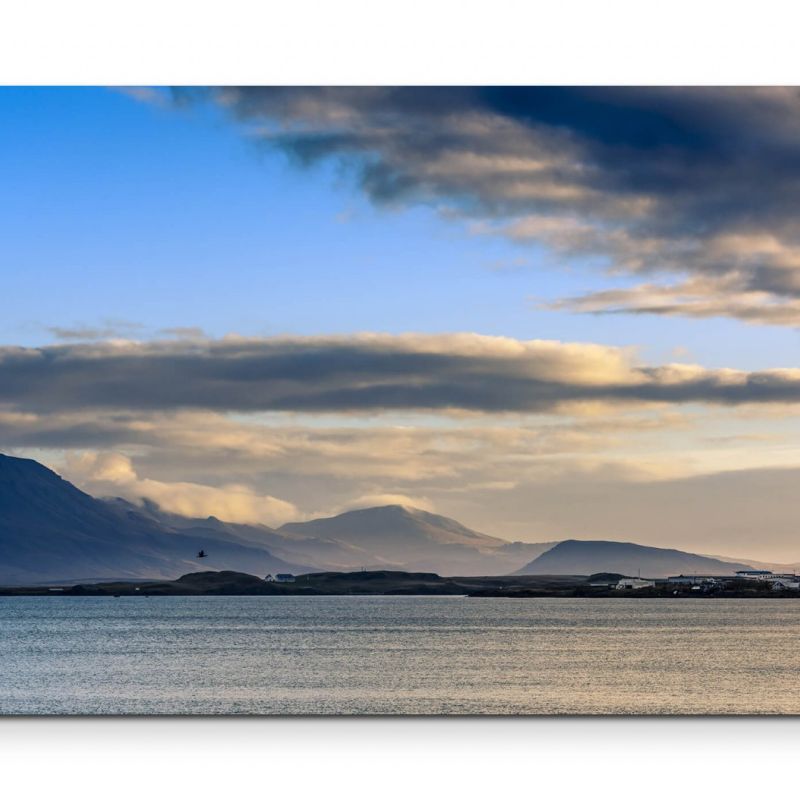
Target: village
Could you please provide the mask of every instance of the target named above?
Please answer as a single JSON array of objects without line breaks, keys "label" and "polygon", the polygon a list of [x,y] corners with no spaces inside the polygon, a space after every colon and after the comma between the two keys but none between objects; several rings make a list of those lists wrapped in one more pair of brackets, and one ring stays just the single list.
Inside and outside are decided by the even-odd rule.
[{"label": "village", "polygon": [[649,579],[625,577],[617,581],[613,588],[619,591],[626,591],[648,589],[674,589],[675,594],[684,589],[700,593],[709,593],[732,588],[746,586],[748,582],[757,582],[756,586],[760,589],[769,589],[776,592],[793,591],[800,591],[800,576],[793,574],[780,574],[767,570],[739,570],[733,575],[685,575],[671,576],[664,579]]}]

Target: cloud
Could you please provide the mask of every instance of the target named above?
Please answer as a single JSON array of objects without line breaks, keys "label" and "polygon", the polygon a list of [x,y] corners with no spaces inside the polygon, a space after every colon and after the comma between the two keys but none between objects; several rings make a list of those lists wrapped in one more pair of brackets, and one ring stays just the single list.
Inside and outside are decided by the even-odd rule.
[{"label": "cloud", "polygon": [[130,458],[120,453],[110,452],[87,452],[66,457],[65,474],[81,486],[94,493],[104,495],[121,495],[134,501],[146,498],[155,502],[165,510],[186,516],[202,518],[214,516],[229,522],[259,522],[274,525],[297,519],[300,513],[293,504],[268,495],[260,494],[243,485],[227,484],[216,487],[187,482],[165,482],[139,477]]},{"label": "cloud", "polygon": [[382,493],[374,494],[362,495],[338,507],[334,513],[341,513],[345,511],[362,508],[377,507],[389,505],[399,505],[407,507],[419,509],[430,512],[434,512],[434,507],[430,500],[424,497],[410,496],[403,494]]},{"label": "cloud", "polygon": [[701,319],[724,316],[737,319],[748,324],[765,325],[800,326],[800,298],[790,298],[767,292],[748,290],[741,276],[733,275],[716,278],[696,278],[682,282],[663,285],[648,283],[629,288],[597,291],[545,304],[546,308],[601,315],[608,314],[650,314],[664,316],[680,316]]},{"label": "cloud", "polygon": [[[259,144],[280,149],[301,166],[332,158],[352,173],[361,189],[377,204],[429,203],[444,213],[476,220],[472,230],[543,245],[559,260],[589,259],[604,269],[638,275],[704,278],[708,293],[694,302],[667,304],[672,314],[728,316],[771,324],[796,324],[796,308],[758,311],[758,307],[800,300],[800,227],[794,211],[800,201],[800,90],[789,87],[384,87],[249,87],[176,91],[174,101],[180,104],[212,98],[244,126],[247,135]],[[715,279],[734,279],[746,297],[734,297],[730,303],[716,292]],[[658,304],[622,305],[618,312],[662,313]]]},{"label": "cloud", "polygon": [[195,326],[180,326],[176,327],[168,327],[159,330],[159,333],[172,337],[183,339],[203,339],[208,336],[201,327]]},{"label": "cloud", "polygon": [[800,401],[800,368],[773,369],[751,372],[678,364],[651,366],[638,364],[629,350],[592,344],[482,336],[473,334],[431,335],[360,334],[351,336],[281,337],[255,339],[181,340],[0,348],[0,402],[13,411],[40,413],[92,409],[168,411],[182,409],[253,412],[261,411],[306,412],[464,411],[485,413],[553,411],[565,403],[704,403],[708,404],[793,403]]},{"label": "cloud", "polygon": [[139,323],[123,320],[107,320],[104,324],[97,326],[82,325],[66,326],[48,326],[47,330],[56,339],[64,341],[97,341],[117,338],[126,339],[143,330],[144,326]]},{"label": "cloud", "polygon": [[123,94],[132,99],[145,104],[161,107],[168,107],[171,102],[171,96],[169,91],[160,87],[138,86],[117,86],[112,88],[113,91]]},{"label": "cloud", "polygon": [[[627,539],[729,553],[736,530],[738,553],[763,556],[769,547],[797,559],[793,504],[775,502],[770,478],[761,478],[764,468],[796,468],[800,460],[795,409],[779,404],[705,408],[592,404],[591,413],[547,415],[399,415],[380,415],[229,414],[206,411],[122,411],[106,409],[43,413],[0,410],[0,449],[43,461],[87,491],[100,496],[121,495],[135,502],[145,496],[178,513],[272,523],[374,504],[398,503],[431,508],[481,531],[531,541],[570,537]],[[733,494],[706,494],[700,476],[747,468],[752,475],[730,484]],[[768,512],[768,523],[756,521],[761,512]],[[790,492],[789,473],[781,491]]]},{"label": "cloud", "polygon": [[[412,497],[419,498],[420,486],[451,484],[457,491],[468,485],[542,477],[543,471],[552,472],[554,458],[609,458],[613,451],[634,449],[638,437],[673,436],[694,426],[694,415],[656,410],[626,412],[613,409],[604,417],[521,420],[488,417],[460,419],[445,426],[426,419],[415,425],[397,425],[391,419],[364,425],[364,419],[335,418],[323,425],[320,420],[236,418],[213,412],[143,412],[138,414],[97,411],[42,415],[0,412],[0,438],[3,448],[82,451],[87,449],[135,454],[138,467],[149,475],[171,480],[176,474],[202,484],[263,482],[266,487],[277,476],[290,477],[306,488],[312,479],[343,487],[349,498],[367,495],[407,493],[413,485]],[[305,504],[314,491],[310,488],[300,496]]]},{"label": "cloud", "polygon": [[727,292],[730,281],[693,280],[678,284],[658,285],[649,283],[626,289],[603,290],[544,304],[546,308],[599,315],[612,314],[649,314],[663,316],[678,316],[702,319],[725,316],[750,324],[800,327],[800,299],[790,299],[764,292],[757,292],[734,288]]}]

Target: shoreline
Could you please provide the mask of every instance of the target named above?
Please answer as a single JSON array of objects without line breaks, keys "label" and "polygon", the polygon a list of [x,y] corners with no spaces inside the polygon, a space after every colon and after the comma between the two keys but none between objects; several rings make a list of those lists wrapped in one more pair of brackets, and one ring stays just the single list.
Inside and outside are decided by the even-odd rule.
[{"label": "shoreline", "polygon": [[381,570],[374,571],[310,573],[279,582],[244,573],[227,571],[190,573],[175,580],[144,580],[83,582],[72,585],[26,586],[0,587],[0,597],[104,597],[223,596],[339,596],[460,596],[474,599],[487,598],[530,599],[553,598],[681,599],[690,598],[715,599],[800,599],[800,590],[773,590],[768,582],[736,579],[709,585],[670,583],[665,579],[657,579],[652,586],[621,589],[614,588],[624,576],[607,573],[592,575],[546,575],[443,577],[433,573],[416,573]]}]

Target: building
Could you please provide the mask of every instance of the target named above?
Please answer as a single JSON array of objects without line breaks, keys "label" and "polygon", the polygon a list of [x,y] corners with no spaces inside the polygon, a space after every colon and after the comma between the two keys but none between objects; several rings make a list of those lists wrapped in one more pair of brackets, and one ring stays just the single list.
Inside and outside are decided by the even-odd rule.
[{"label": "building", "polygon": [[729,580],[731,576],[690,575],[692,576],[678,575],[680,576],[671,576],[667,578],[667,583],[671,584],[697,586],[706,585],[704,586],[722,584]]},{"label": "building", "polygon": [[690,585],[696,585],[702,583],[703,577],[694,575],[694,576],[679,575],[677,576],[671,576],[666,579],[669,584]]},{"label": "building", "polygon": [[771,587],[773,591],[794,590],[800,590],[800,582],[795,578],[782,576],[771,581]]},{"label": "building", "polygon": [[293,574],[279,573],[275,577],[276,582],[286,583],[290,583],[295,581],[295,577]]},{"label": "building", "polygon": [[623,578],[616,584],[615,589],[618,590],[626,590],[648,588],[655,587],[655,581],[638,578]]},{"label": "building", "polygon": [[740,579],[749,580],[769,580],[774,576],[771,570],[741,570],[736,572],[736,577]]},{"label": "building", "polygon": [[769,570],[745,570],[736,572],[736,578],[748,580],[755,580],[769,583],[774,590],[795,590],[800,589],[800,579],[797,575],[791,574],[776,574]]}]

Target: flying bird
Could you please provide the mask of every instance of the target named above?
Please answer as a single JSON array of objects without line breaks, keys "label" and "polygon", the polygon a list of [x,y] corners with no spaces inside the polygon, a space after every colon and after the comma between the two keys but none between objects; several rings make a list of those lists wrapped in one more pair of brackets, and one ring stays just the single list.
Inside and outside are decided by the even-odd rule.
[{"label": "flying bird", "polygon": [[197,558],[203,558],[207,557],[208,554],[202,549],[197,553]]}]

